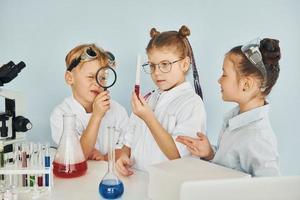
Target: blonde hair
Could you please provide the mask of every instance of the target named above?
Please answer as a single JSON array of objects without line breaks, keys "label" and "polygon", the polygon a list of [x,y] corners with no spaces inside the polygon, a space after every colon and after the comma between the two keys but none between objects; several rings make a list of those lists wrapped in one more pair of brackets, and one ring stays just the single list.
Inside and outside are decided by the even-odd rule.
[{"label": "blonde hair", "polygon": [[[82,44],[75,47],[67,54],[65,58],[66,68],[68,69],[71,64],[73,61],[81,56],[87,48],[92,48],[97,54],[98,55],[96,59],[94,60],[98,60],[100,64],[101,67],[106,66],[108,65],[109,59],[107,56],[106,52],[101,48],[96,46],[93,42],[92,44]],[[80,62],[78,66],[80,67],[82,64],[82,62]]]}]

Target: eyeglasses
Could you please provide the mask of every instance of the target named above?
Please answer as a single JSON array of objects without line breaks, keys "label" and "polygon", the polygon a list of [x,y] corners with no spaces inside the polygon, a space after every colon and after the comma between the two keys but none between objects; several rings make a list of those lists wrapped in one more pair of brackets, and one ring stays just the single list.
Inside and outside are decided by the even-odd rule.
[{"label": "eyeglasses", "polygon": [[262,91],[265,90],[267,81],[267,71],[265,66],[263,62],[262,55],[259,49],[260,45],[260,39],[258,38],[256,39],[251,41],[247,44],[242,46],[241,49],[244,54],[253,65],[260,71],[263,76],[263,78]]},{"label": "eyeglasses", "polygon": [[146,73],[151,74],[155,71],[156,65],[160,71],[164,73],[166,73],[170,72],[172,68],[172,64],[173,64],[182,60],[183,60],[182,58],[180,59],[172,62],[168,61],[163,61],[157,64],[151,63],[149,62],[142,65],[143,69]]},{"label": "eyeglasses", "polygon": [[[78,64],[82,61],[86,62],[94,60],[99,57],[99,56],[95,50],[91,47],[87,47],[83,52],[78,58],[73,59],[71,63],[67,69],[67,71],[73,71],[71,70],[78,66]],[[101,53],[105,54],[107,56],[108,60],[108,65],[111,67],[115,66],[115,59],[114,55],[110,52],[99,49]]]}]

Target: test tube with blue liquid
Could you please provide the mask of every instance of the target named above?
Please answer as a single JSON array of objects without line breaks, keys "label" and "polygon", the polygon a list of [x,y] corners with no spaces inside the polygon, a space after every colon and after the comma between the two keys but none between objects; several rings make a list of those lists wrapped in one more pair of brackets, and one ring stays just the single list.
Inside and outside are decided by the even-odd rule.
[{"label": "test tube with blue liquid", "polygon": [[122,182],[117,176],[115,173],[115,141],[114,136],[116,131],[115,127],[109,127],[107,128],[108,140],[108,170],[107,172],[101,181],[99,185],[99,192],[102,197],[106,199],[117,199],[121,197],[123,195],[124,191],[124,186]]},{"label": "test tube with blue liquid", "polygon": [[[50,161],[49,145],[49,143],[47,143],[45,147],[45,152],[44,159],[45,169],[49,169],[51,164]],[[45,174],[45,186],[47,186],[48,188],[49,184],[49,174]]]}]

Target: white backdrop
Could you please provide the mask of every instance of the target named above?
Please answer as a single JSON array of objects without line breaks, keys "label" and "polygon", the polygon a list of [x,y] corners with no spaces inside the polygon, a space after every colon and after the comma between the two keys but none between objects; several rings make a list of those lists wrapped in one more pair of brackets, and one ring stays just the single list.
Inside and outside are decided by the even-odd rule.
[{"label": "white backdrop", "polygon": [[[246,1],[234,0],[225,1],[209,0],[190,0],[182,1],[166,0],[162,1],[156,0],[149,1],[135,0],[113,0],[109,1],[97,0],[25,0],[0,0],[0,65],[12,60],[16,62],[23,60],[28,66],[14,80],[2,87],[22,92],[26,99],[27,117],[32,121],[34,128],[27,134],[30,140],[43,142],[51,140],[49,122],[49,116],[52,109],[66,97],[70,95],[70,90],[64,82],[64,58],[69,50],[80,43],[95,43],[113,52],[117,58],[118,66],[118,82],[111,91],[113,98],[125,106],[130,114],[130,96],[134,85],[136,56],[138,52],[145,54],[145,48],[150,38],[149,31],[152,26],[161,31],[172,30],[178,30],[183,23],[191,29],[190,41],[193,47],[202,85],[208,117],[208,134],[213,143],[216,142],[222,120],[222,115],[235,104],[221,102],[220,89],[217,80],[221,73],[221,68],[224,55],[230,48],[248,41],[256,37],[273,37],[279,39],[282,50],[281,70],[279,79],[269,98],[271,105],[271,122],[278,138],[281,166],[283,175],[300,174],[300,137],[298,128],[300,96],[300,68],[299,64],[300,30],[300,1],[294,0],[263,1],[259,0]],[[144,93],[155,87],[147,75],[142,74],[142,82],[141,86]]]}]

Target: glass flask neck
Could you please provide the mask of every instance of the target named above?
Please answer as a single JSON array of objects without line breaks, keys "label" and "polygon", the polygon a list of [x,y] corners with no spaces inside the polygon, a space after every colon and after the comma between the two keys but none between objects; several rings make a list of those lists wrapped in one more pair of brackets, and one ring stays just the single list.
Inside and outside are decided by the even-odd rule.
[{"label": "glass flask neck", "polygon": [[115,156],[115,148],[114,141],[115,127],[108,127],[108,172],[110,173],[114,173]]},{"label": "glass flask neck", "polygon": [[63,131],[67,133],[68,132],[70,133],[74,131],[75,129],[75,116],[77,115],[73,114],[64,114],[63,117]]}]

